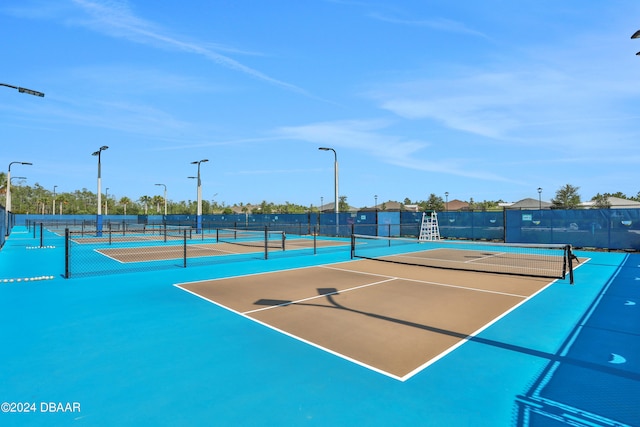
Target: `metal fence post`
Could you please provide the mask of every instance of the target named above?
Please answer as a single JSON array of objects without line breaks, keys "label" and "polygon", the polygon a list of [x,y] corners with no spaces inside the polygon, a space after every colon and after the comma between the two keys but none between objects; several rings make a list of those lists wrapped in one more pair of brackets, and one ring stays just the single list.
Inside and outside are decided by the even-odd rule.
[{"label": "metal fence post", "polygon": [[70,233],[69,228],[65,228],[65,267],[64,276],[67,280],[70,276]]},{"label": "metal fence post", "polygon": [[184,232],[183,247],[183,267],[186,268],[187,266],[187,231],[185,228]]}]

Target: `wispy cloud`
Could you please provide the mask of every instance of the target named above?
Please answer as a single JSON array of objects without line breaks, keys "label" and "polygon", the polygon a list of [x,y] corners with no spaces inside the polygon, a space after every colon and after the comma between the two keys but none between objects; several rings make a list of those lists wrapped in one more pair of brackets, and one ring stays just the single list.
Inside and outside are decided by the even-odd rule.
[{"label": "wispy cloud", "polygon": [[150,44],[175,49],[189,53],[201,55],[218,64],[274,85],[299,93],[306,94],[304,90],[296,86],[271,77],[259,71],[249,67],[227,56],[218,53],[203,45],[196,42],[184,41],[165,33],[156,25],[137,17],[126,2],[78,0],[72,1],[80,7],[92,18],[88,21],[84,21],[84,25],[95,30],[100,31],[113,36],[125,38],[143,44]]},{"label": "wispy cloud", "polygon": [[421,27],[428,28],[433,30],[451,33],[465,34],[485,38],[489,38],[484,33],[467,27],[464,23],[444,18],[426,19],[422,20],[408,19],[403,19],[377,12],[369,13],[369,17],[381,21],[393,24],[399,25]]},{"label": "wispy cloud", "polygon": [[368,93],[381,108],[408,120],[431,120],[447,128],[483,137],[495,143],[513,142],[535,144],[548,140],[551,145],[562,140],[566,149],[601,145],[595,138],[612,131],[619,134],[623,122],[630,122],[632,115],[619,109],[630,95],[631,83],[604,79],[596,71],[590,72],[587,65],[574,74],[579,64],[569,67],[558,66],[554,68],[543,66],[523,70],[516,66],[503,64],[500,71],[493,71],[490,66],[451,72],[451,77],[430,80],[416,79],[395,84],[381,85]]},{"label": "wispy cloud", "polygon": [[306,168],[304,169],[271,169],[259,170],[255,169],[249,170],[241,170],[234,172],[227,172],[226,175],[262,175],[285,174],[307,174],[311,172],[319,172],[323,169],[312,169]]},{"label": "wispy cloud", "polygon": [[443,173],[473,178],[498,181],[506,181],[503,177],[491,172],[480,171],[471,169],[466,161],[453,159],[443,159],[433,160],[424,150],[432,144],[426,141],[408,139],[394,135],[387,134],[386,129],[393,123],[383,120],[353,120],[349,121],[322,122],[290,127],[283,127],[276,130],[276,134],[282,138],[305,141],[317,144],[360,151],[365,155],[373,156],[386,163],[405,168],[431,172]]},{"label": "wispy cloud", "polygon": [[[114,37],[121,38],[137,43],[165,49],[171,49],[204,57],[217,64],[281,88],[307,96],[311,96],[307,91],[293,84],[277,79],[244,64],[220,52],[248,54],[243,50],[210,42],[203,42],[188,40],[183,37],[174,36],[157,24],[136,16],[126,0],[71,0],[72,4],[82,12],[83,16],[65,19],[69,25],[80,25],[94,31]],[[49,8],[35,10],[24,7],[12,11],[13,14],[41,18],[54,16],[57,9]],[[250,54],[257,55],[255,52]]]}]

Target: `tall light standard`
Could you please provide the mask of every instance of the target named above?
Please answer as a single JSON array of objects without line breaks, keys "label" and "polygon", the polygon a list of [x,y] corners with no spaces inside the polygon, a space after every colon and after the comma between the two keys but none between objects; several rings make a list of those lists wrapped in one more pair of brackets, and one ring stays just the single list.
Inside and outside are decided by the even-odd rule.
[{"label": "tall light standard", "polygon": [[541,207],[541,198],[542,188],[540,187],[538,187],[537,192],[538,190],[539,198],[539,210],[543,209]]},{"label": "tall light standard", "polygon": [[167,187],[165,184],[157,183],[156,186],[163,186],[164,188],[164,197],[163,195],[164,203],[164,212],[165,218],[167,215]]},{"label": "tall light standard", "polygon": [[97,195],[98,199],[97,204],[97,208],[96,227],[97,237],[101,237],[102,233],[102,217],[101,194],[101,152],[109,148],[108,146],[101,146],[98,151],[91,154],[98,157],[98,162],[97,185]]},{"label": "tall light standard", "polygon": [[[10,181],[10,168],[11,164],[16,163],[20,163],[26,165],[31,165],[31,163],[23,162],[11,162],[9,166],[7,178],[6,202],[5,227],[6,236],[10,235],[9,230],[9,213],[11,210]],[[21,93],[23,93],[41,97],[44,97],[44,93],[22,87],[12,85],[4,83],[0,83],[0,86],[18,90]]]},{"label": "tall light standard", "polygon": [[448,200],[449,192],[445,192],[445,211],[448,211]]},{"label": "tall light standard", "polygon": [[202,227],[202,192],[201,185],[200,164],[208,161],[208,159],[201,159],[203,160],[195,161],[191,162],[191,164],[197,164],[197,206],[196,229],[196,233],[200,234]]},{"label": "tall light standard", "polygon": [[15,164],[28,165],[33,165],[29,162],[23,162],[15,161],[9,163],[8,168],[7,178],[6,199],[6,204],[5,209],[6,207],[5,222],[5,228],[6,236],[10,235],[9,230],[9,214],[12,208],[11,201],[11,165]]},{"label": "tall light standard", "polygon": [[16,89],[21,93],[29,94],[32,95],[40,97],[44,97],[45,94],[41,92],[29,89],[22,87],[11,85],[3,83],[0,83],[0,86],[8,87],[9,88]]},{"label": "tall light standard", "polygon": [[336,229],[336,236],[340,235],[339,234],[339,211],[338,198],[339,190],[338,165],[337,154],[335,149],[326,147],[320,147],[319,150],[326,151],[333,151],[334,155],[334,174],[335,194],[334,201]]},{"label": "tall light standard", "polygon": [[53,189],[53,193],[52,210],[52,215],[55,215],[56,201],[56,191],[57,185],[54,185]]}]

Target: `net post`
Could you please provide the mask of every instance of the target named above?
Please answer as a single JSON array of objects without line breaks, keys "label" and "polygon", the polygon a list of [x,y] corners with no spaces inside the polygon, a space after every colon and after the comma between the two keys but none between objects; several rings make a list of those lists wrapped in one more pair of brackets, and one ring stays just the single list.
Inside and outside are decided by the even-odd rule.
[{"label": "net post", "polygon": [[166,244],[167,240],[167,224],[165,220],[163,224],[164,236],[164,241]]},{"label": "net post", "polygon": [[264,231],[264,258],[265,260],[268,259],[268,226],[265,226]]},{"label": "net post", "polygon": [[40,226],[40,247],[43,247],[43,224],[41,221]]},{"label": "net post", "polygon": [[109,238],[109,245],[112,245],[112,230],[110,226],[109,227],[109,232],[108,230]]},{"label": "net post", "polygon": [[187,266],[187,230],[185,229],[183,233],[183,267],[186,268]]},{"label": "net post", "polygon": [[354,232],[351,235],[351,243],[350,258],[353,259],[354,259],[355,253],[355,241],[356,241]]},{"label": "net post", "polygon": [[571,245],[568,245],[567,250],[568,265],[569,275],[570,284],[573,285],[574,283],[573,261],[574,256]]},{"label": "net post", "polygon": [[285,243],[286,241],[286,232],[284,231],[283,230],[281,238],[282,240],[282,251],[284,252],[286,249]]},{"label": "net post", "polygon": [[65,228],[65,259],[64,276],[67,280],[70,276],[70,271],[69,266],[70,262],[70,233],[69,228]]},{"label": "net post", "polygon": [[317,229],[315,225],[313,228],[313,243],[314,255],[318,254],[317,253]]}]

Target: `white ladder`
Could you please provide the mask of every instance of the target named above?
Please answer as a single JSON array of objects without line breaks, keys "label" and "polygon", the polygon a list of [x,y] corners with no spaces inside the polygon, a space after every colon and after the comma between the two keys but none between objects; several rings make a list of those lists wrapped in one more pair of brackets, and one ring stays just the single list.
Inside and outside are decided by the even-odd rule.
[{"label": "white ladder", "polygon": [[440,236],[437,215],[435,211],[429,216],[426,212],[423,213],[419,238],[419,241],[429,241],[440,240]]}]

